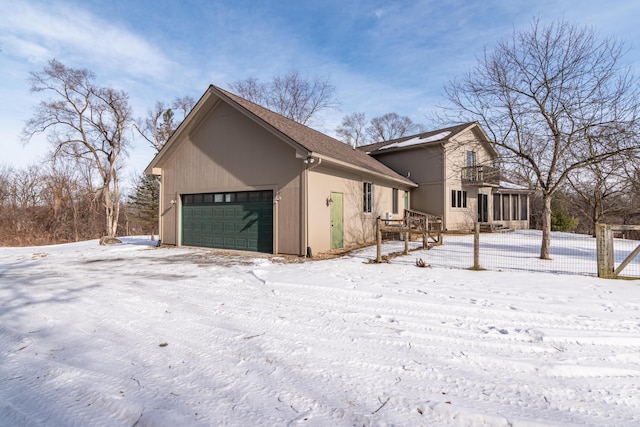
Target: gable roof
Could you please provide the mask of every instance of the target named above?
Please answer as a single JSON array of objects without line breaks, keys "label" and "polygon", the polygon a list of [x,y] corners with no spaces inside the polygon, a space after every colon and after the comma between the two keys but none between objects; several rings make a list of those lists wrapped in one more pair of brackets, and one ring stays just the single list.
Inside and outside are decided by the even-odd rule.
[{"label": "gable roof", "polygon": [[148,171],[157,164],[159,160],[173,142],[184,131],[183,126],[188,127],[190,116],[198,114],[198,110],[203,108],[204,100],[213,95],[217,98],[227,103],[263,127],[281,138],[299,151],[306,151],[306,156],[315,156],[334,164],[375,174],[387,179],[398,181],[410,186],[417,186],[414,182],[404,177],[365,153],[324,134],[299,123],[243,98],[211,84],[205,93],[169,140],[166,145],[156,156],[147,169]]},{"label": "gable roof", "polygon": [[399,179],[409,184],[416,184],[369,156],[365,153],[355,149],[348,145],[311,128],[301,124],[261,106],[215,86],[211,86],[212,90],[219,93],[248,112],[261,119],[264,123],[290,138],[309,152],[309,156],[318,155],[327,159],[362,168],[371,172],[376,172],[389,178]]},{"label": "gable roof", "polygon": [[497,155],[497,152],[480,126],[477,122],[469,122],[453,126],[391,140],[379,142],[358,147],[358,149],[372,156],[386,152],[396,151],[411,148],[423,147],[427,145],[433,145],[445,143],[449,141],[456,136],[469,129],[473,129],[477,131],[481,134],[481,141],[485,143],[493,153]]}]

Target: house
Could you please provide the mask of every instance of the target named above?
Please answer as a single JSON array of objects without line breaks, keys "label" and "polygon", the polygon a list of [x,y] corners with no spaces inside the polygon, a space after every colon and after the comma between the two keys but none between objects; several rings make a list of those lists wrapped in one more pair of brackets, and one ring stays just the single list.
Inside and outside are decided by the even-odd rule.
[{"label": "house", "polygon": [[482,228],[489,230],[502,229],[527,229],[529,225],[529,189],[512,184],[502,180],[499,165],[499,154],[479,124],[474,122],[359,147],[359,149],[400,174],[409,178],[419,186],[411,192],[411,205],[412,209],[443,217],[443,230],[454,231],[467,231],[473,229],[474,223],[479,222]]},{"label": "house", "polygon": [[163,244],[246,250],[282,254],[304,255],[331,250],[373,240],[375,219],[379,216],[402,218],[404,208],[410,207],[410,194],[418,185],[367,154],[215,86],[210,86],[195,106],[147,168],[144,173],[158,175],[160,182],[160,239]]}]

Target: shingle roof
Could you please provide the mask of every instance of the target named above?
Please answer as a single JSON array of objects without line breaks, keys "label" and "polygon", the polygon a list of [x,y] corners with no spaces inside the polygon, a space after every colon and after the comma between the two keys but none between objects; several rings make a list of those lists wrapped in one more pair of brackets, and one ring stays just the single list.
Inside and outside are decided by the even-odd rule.
[{"label": "shingle roof", "polygon": [[[425,144],[433,144],[448,140],[472,125],[476,124],[476,122],[470,122],[449,127],[404,137],[392,140],[379,142],[358,147],[357,149],[366,153],[373,155],[375,155],[377,151],[394,144],[396,144],[416,138],[427,141]],[[433,137],[450,131],[450,133],[438,139],[433,139]],[[421,145],[425,145],[423,144],[416,144],[416,146]]]},{"label": "shingle roof", "polygon": [[415,185],[412,181],[404,177],[362,151],[354,149],[350,146],[320,132],[292,120],[218,87],[211,85],[210,89],[220,97],[235,104],[258,118],[266,124],[289,138],[311,153],[319,155],[362,168],[381,175]]}]

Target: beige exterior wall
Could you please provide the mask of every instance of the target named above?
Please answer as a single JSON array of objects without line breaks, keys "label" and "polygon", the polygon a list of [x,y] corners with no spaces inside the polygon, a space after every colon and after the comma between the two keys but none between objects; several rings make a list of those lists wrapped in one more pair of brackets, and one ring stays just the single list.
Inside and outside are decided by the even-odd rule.
[{"label": "beige exterior wall", "polygon": [[[462,177],[463,168],[467,166],[467,151],[474,151],[476,155],[476,165],[494,166],[495,153],[482,142],[483,136],[477,133],[477,128],[470,128],[456,136],[444,145],[438,144],[423,147],[407,148],[403,150],[377,153],[375,158],[390,167],[403,176],[407,176],[420,187],[411,191],[411,208],[431,214],[442,216],[444,221],[444,228],[448,230],[471,230],[478,219],[478,194],[486,194],[488,203],[487,218],[489,223],[493,222],[493,187],[481,187],[463,184]],[[466,208],[452,206],[452,190],[466,192],[467,198]],[[506,221],[497,220],[506,226],[516,229],[528,228],[528,220]]]},{"label": "beige exterior wall", "polygon": [[257,190],[273,190],[275,196],[274,207],[274,252],[291,254],[305,254],[302,245],[302,231],[300,226],[302,191],[301,187],[302,161],[296,158],[294,149],[225,103],[219,103],[201,122],[196,124],[183,141],[175,141],[179,146],[157,166],[163,168],[162,179],[161,214],[163,243],[179,245],[181,241],[180,230],[181,195],[191,193],[248,191]]},{"label": "beige exterior wall", "polygon": [[[386,218],[387,213],[392,213],[392,188],[398,188],[398,214],[391,216],[395,218],[402,218],[404,211],[404,194],[408,187],[401,187],[388,182],[324,164],[309,170],[308,177],[309,186],[308,203],[308,244],[314,253],[329,251],[331,247],[331,204],[329,200],[331,193],[343,193],[343,200],[344,248],[366,242],[372,242],[375,238],[375,221],[378,216]],[[363,185],[365,181],[373,183],[373,190],[372,213],[363,213]]]},{"label": "beige exterior wall", "polygon": [[[462,178],[463,168],[467,166],[467,151],[474,151],[476,155],[476,164],[493,166],[493,158],[486,148],[478,139],[473,130],[470,129],[459,134],[446,145],[446,178],[444,188],[445,199],[444,208],[444,228],[448,230],[456,230],[463,231],[472,230],[478,218],[478,194],[488,194],[488,220],[491,222],[492,206],[491,187],[479,187],[463,185]],[[452,190],[459,191],[466,191],[467,197],[467,208],[452,207]]]},{"label": "beige exterior wall", "polygon": [[445,174],[443,148],[440,144],[426,147],[420,147],[387,153],[377,154],[375,158],[403,176],[407,177],[420,187],[411,191],[411,208],[420,211],[434,215],[443,215],[444,198],[445,196],[442,185]]}]

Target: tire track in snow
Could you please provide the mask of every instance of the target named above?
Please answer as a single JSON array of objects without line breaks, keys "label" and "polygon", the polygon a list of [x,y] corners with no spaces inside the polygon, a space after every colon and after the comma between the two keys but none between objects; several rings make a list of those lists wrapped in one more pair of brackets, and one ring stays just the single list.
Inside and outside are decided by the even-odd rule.
[{"label": "tire track in snow", "polygon": [[[507,354],[513,355],[515,349],[524,352],[539,353],[539,349],[529,350],[526,345],[521,348],[514,347],[513,343],[505,342],[504,334],[500,333],[495,335],[496,341],[489,343],[483,342],[479,343],[473,339],[474,331],[458,332],[456,337],[451,337],[453,332],[452,328],[440,328],[432,326],[446,319],[459,318],[460,314],[452,316],[447,312],[451,310],[474,313],[476,309],[447,306],[443,309],[442,307],[434,307],[434,304],[414,303],[407,304],[404,300],[403,306],[409,305],[418,307],[429,308],[429,310],[418,310],[400,312],[375,306],[377,302],[382,302],[383,298],[375,298],[379,295],[363,294],[355,298],[358,293],[350,290],[337,290],[333,288],[325,288],[322,294],[329,296],[323,300],[325,306],[333,304],[334,311],[338,311],[340,307],[348,309],[350,304],[342,305],[334,302],[345,300],[358,305],[358,314],[367,313],[372,316],[376,313],[384,313],[401,327],[408,322],[401,316],[410,316],[413,324],[411,329],[416,329],[415,325],[429,324],[430,331],[422,336],[423,341],[431,342],[435,339],[444,342],[449,341],[449,347],[457,349],[471,343],[483,348],[477,353],[483,353],[490,349],[497,350],[503,347],[508,347]],[[576,319],[537,313],[533,315],[519,312],[513,313],[507,310],[493,311],[488,315],[493,318],[500,318],[500,313],[511,318],[504,322],[524,326],[536,325],[536,329],[547,329],[552,330],[560,325],[566,328],[567,324],[576,327]],[[603,332],[617,329],[604,320],[594,321],[590,320],[577,325],[575,331],[593,330],[595,325]],[[281,288],[287,287],[287,291],[278,294],[291,295],[294,288],[309,286],[284,283],[280,281],[271,282],[263,278],[269,286]],[[540,408],[547,412],[549,408],[546,397],[541,398],[540,394],[533,394],[522,400],[529,401],[541,400]],[[590,367],[580,369],[577,364],[574,368],[574,377],[591,376],[591,373],[584,374]],[[549,384],[566,375],[559,373],[554,374],[552,366],[549,373],[550,380]],[[526,381],[527,376],[531,375],[531,368],[521,369],[522,380]],[[619,371],[617,374],[637,376],[637,371]],[[566,350],[551,348],[540,353],[549,352],[554,354]],[[533,336],[530,341],[538,342],[543,341],[540,336]],[[421,344],[411,336],[411,342],[416,348]],[[434,346],[430,345],[422,347],[442,350],[441,345]],[[304,304],[304,299],[292,301],[292,304]],[[506,363],[496,355],[498,363]],[[570,410],[572,408],[558,408],[558,411]],[[541,318],[546,320],[543,324],[538,323]],[[474,320],[467,319],[469,324],[473,324]],[[466,384],[464,389],[468,389],[470,384]],[[385,344],[379,340],[376,344]],[[626,343],[633,347],[634,343]],[[391,302],[390,307],[396,306]],[[475,319],[482,319],[481,315]],[[479,369],[484,366],[479,364]],[[623,389],[620,394],[625,394]],[[528,366],[535,366],[534,363]]]},{"label": "tire track in snow", "polygon": [[[426,287],[412,282],[401,293],[391,287],[368,293],[353,288],[377,280],[369,265],[352,278],[323,274],[314,263],[294,267],[271,280],[271,266],[206,266],[207,275],[198,275],[193,265],[158,265],[138,269],[140,278],[170,275],[171,281],[129,281],[89,289],[67,306],[83,319],[82,328],[64,324],[60,319],[42,320],[42,336],[66,330],[65,350],[53,351],[36,341],[27,350],[45,355],[32,375],[50,371],[57,379],[43,386],[36,381],[14,391],[24,396],[30,389],[50,399],[38,404],[38,415],[84,424],[101,419],[94,411],[98,410],[113,423],[123,411],[139,417],[140,423],[213,424],[221,420],[243,420],[244,424],[290,425],[320,423],[377,425],[383,422],[400,425],[461,425],[485,422],[489,425],[525,422],[571,425],[589,424],[624,425],[638,418],[638,399],[633,397],[638,381],[632,378],[595,378],[586,391],[571,376],[534,373],[532,367],[550,367],[562,361],[587,366],[601,356],[609,362],[618,354],[627,355],[613,361],[637,368],[633,345],[626,345],[623,340],[593,343],[602,349],[581,360],[581,343],[573,337],[607,337],[609,332],[631,328],[596,316],[583,321],[577,317],[500,308],[485,294],[447,298],[435,291],[428,296],[416,291]],[[125,375],[112,375],[98,365],[105,357],[122,363]],[[111,390],[126,382],[125,399],[112,401]],[[59,278],[78,283],[97,280],[91,275]],[[132,408],[118,405],[133,393],[140,404]],[[20,406],[5,409],[17,420]],[[18,352],[27,366],[35,366],[25,355],[33,353]],[[317,274],[318,284],[308,280],[308,274]],[[19,343],[21,332],[6,340]],[[497,377],[493,380],[480,370],[489,370]],[[44,297],[52,293],[41,288],[38,293]],[[220,420],[210,418],[212,406]],[[34,313],[22,308],[16,314]],[[342,285],[342,290],[323,284]],[[108,266],[94,273],[103,275]],[[83,350],[80,343],[91,344]]]}]

